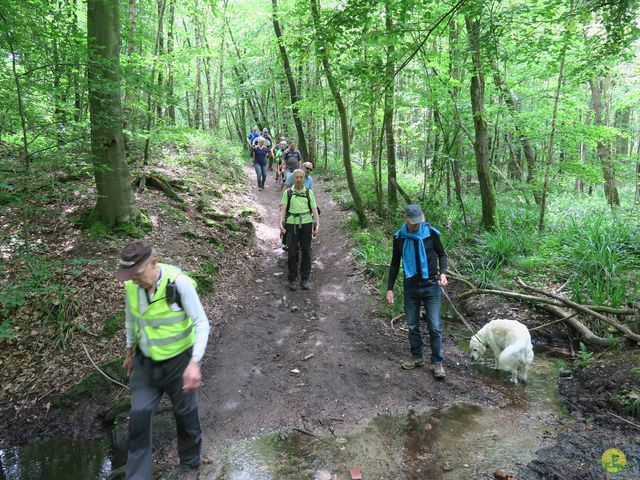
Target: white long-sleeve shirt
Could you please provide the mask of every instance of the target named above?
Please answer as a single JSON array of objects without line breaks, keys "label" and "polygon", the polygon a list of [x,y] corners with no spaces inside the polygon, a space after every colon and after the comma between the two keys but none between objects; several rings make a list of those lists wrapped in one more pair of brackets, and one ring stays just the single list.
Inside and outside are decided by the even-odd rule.
[{"label": "white long-sleeve shirt", "polygon": [[[193,346],[192,361],[200,362],[204,355],[208,339],[210,328],[209,321],[190,278],[185,275],[178,275],[175,280],[175,285],[180,296],[182,306],[188,317],[192,320],[195,331],[195,342]],[[126,345],[128,349],[133,348],[136,344],[136,338],[134,324],[134,318],[131,316],[127,298],[125,314]],[[140,312],[143,313],[148,308],[150,300],[154,298],[164,274],[162,270],[162,266],[158,265],[161,271],[161,273],[156,284],[154,296],[148,299],[145,289],[138,287],[138,304]],[[145,356],[149,356],[149,347],[146,343],[145,336],[142,336],[138,346]],[[169,306],[174,311],[180,311],[181,309],[175,302]]]}]

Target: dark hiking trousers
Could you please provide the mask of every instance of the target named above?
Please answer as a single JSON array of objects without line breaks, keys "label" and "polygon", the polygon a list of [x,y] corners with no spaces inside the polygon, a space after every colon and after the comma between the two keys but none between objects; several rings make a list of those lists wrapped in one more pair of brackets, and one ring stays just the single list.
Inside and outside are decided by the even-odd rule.
[{"label": "dark hiking trousers", "polygon": [[300,269],[301,275],[301,279],[305,280],[309,278],[311,267],[311,251],[312,229],[312,223],[306,223],[304,224],[286,224],[286,235],[288,251],[288,281],[295,281],[297,277],[298,265],[298,245],[300,246],[301,254],[301,264]]},{"label": "dark hiking trousers", "polygon": [[171,399],[177,428],[178,450],[181,465],[193,468],[200,466],[201,450],[201,430],[197,407],[197,391],[188,394],[184,393],[182,375],[190,360],[192,351],[188,350],[175,357],[161,362],[155,362],[138,352],[135,357],[134,366],[129,385],[131,390],[131,408],[129,426],[128,458],[126,468],[126,480],[152,480],[152,424],[153,416],[162,396],[166,392]]}]

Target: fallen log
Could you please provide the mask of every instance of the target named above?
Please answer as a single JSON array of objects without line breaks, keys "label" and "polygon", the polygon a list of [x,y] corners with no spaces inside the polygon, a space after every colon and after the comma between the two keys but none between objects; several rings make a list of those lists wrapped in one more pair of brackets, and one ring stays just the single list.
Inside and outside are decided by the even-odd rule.
[{"label": "fallen log", "polygon": [[572,301],[562,296],[534,287],[529,286],[523,282],[520,278],[516,278],[516,282],[525,289],[543,295],[553,298],[563,303],[569,307],[603,321],[637,342],[640,342],[640,335],[635,333],[628,327],[622,324],[617,321],[599,313],[585,306]]},{"label": "fallen log", "polygon": [[[560,307],[567,306],[564,302],[557,300],[541,297],[503,290],[481,289],[474,288],[474,289],[465,291],[457,297],[463,299],[470,296],[485,294],[493,294],[530,302],[553,305]],[[596,312],[607,313],[626,316],[634,316],[640,314],[640,310],[628,309],[622,309],[597,305],[583,305],[587,308]]]},{"label": "fallen log", "polygon": [[186,201],[180,197],[174,190],[172,186],[164,179],[161,176],[152,174],[144,174],[139,177],[134,178],[132,182],[133,185],[138,185],[140,191],[147,187],[162,191],[169,198],[182,204]]},{"label": "fallen log", "polygon": [[534,304],[540,308],[563,320],[563,323],[567,324],[572,327],[577,331],[585,343],[597,347],[606,347],[610,345],[610,341],[593,333],[590,329],[578,320],[575,316],[556,304],[552,304],[552,301],[542,298],[543,302],[539,302],[540,297],[532,296],[495,288],[487,290],[479,289],[459,274],[451,275],[449,271],[447,275],[471,287],[470,292],[474,292],[469,295],[464,291],[458,298],[463,298],[472,294],[481,294],[485,293],[504,296]]}]

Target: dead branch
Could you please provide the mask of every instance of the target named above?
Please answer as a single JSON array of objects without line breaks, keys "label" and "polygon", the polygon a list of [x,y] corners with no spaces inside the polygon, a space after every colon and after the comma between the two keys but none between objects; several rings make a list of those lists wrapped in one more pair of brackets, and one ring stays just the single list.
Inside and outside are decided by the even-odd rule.
[{"label": "dead branch", "polygon": [[526,285],[520,278],[516,278],[516,282],[525,289],[543,295],[553,298],[576,310],[589,315],[605,322],[635,341],[640,342],[640,335],[635,333],[629,328],[627,326],[620,323],[585,306],[572,301],[554,293]]},{"label": "dead branch", "polygon": [[186,202],[176,193],[171,185],[164,179],[158,175],[144,173],[144,174],[133,179],[132,184],[138,185],[140,190],[141,190],[147,187],[162,191],[169,198],[182,204]]},{"label": "dead branch", "polygon": [[[565,323],[574,328],[585,342],[590,345],[600,347],[606,347],[610,345],[609,340],[593,333],[592,331],[563,308],[554,304],[548,303],[538,302],[539,297],[529,296],[515,292],[509,292],[505,290],[497,289],[485,290],[486,294],[490,292],[494,294],[506,296],[506,293],[517,295],[516,299],[537,304],[538,307],[550,313],[556,317],[563,318]],[[461,281],[471,287],[473,291],[479,292],[482,289],[478,289],[461,275],[457,273],[453,275],[449,272],[446,274],[453,278]],[[544,298],[548,302],[553,302]]]},{"label": "dead branch", "polygon": [[[560,307],[567,306],[567,304],[561,301],[535,296],[504,290],[481,289],[474,288],[474,289],[465,291],[457,297],[463,299],[467,297],[475,295],[488,294],[499,295],[525,301],[558,306]],[[596,305],[583,305],[587,308],[596,312],[608,313],[617,315],[634,316],[639,314],[640,310],[628,309],[620,309],[611,307]]]},{"label": "dead branch", "polygon": [[108,375],[102,370],[98,367],[90,355],[85,345],[81,344],[84,350],[86,355],[96,370],[100,373],[107,379],[112,382],[118,385],[127,389],[129,388],[129,387],[114,379]]}]

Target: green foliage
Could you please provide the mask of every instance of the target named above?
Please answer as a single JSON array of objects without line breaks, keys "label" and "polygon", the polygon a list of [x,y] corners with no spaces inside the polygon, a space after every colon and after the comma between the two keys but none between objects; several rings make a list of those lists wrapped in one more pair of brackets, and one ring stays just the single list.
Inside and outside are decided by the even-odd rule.
[{"label": "green foliage", "polygon": [[588,351],[584,343],[580,342],[576,360],[574,362],[574,367],[576,371],[580,371],[585,369],[592,363],[593,359],[593,353]]},{"label": "green foliage", "polygon": [[8,339],[13,337],[14,329],[10,328],[9,320],[4,319],[0,325],[0,339]]},{"label": "green foliage", "polygon": [[616,410],[622,414],[632,417],[640,418],[640,389],[624,389],[623,391],[611,398],[611,402]]},{"label": "green foliage", "polygon": [[125,316],[124,312],[120,311],[105,321],[102,331],[102,335],[106,337],[111,337],[119,331],[124,330]]},{"label": "green foliage", "polygon": [[603,212],[593,212],[580,217],[569,216],[554,240],[558,249],[557,255],[567,270],[574,273],[570,278],[570,283],[573,299],[578,302],[608,304],[616,307],[635,297],[638,291],[637,284],[632,282],[640,265],[640,222],[635,217],[622,215],[614,218]]}]

